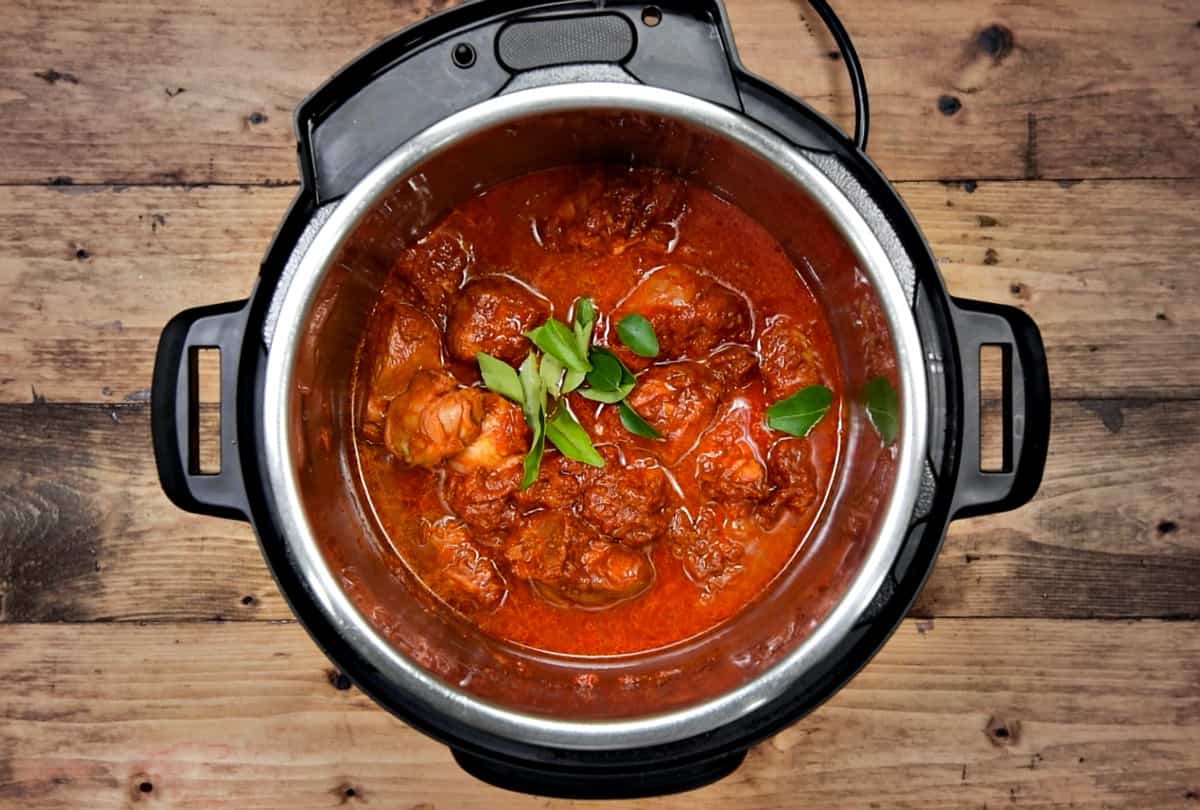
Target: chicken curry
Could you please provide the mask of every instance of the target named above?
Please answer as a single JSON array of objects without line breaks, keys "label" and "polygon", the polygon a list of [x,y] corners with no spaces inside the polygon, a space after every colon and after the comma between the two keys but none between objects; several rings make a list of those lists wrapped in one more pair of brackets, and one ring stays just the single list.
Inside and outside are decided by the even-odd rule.
[{"label": "chicken curry", "polygon": [[715,194],[666,172],[619,167],[569,167],[534,173],[499,185],[458,206],[397,259],[360,344],[355,373],[355,444],[362,484],[397,563],[407,566],[441,601],[492,636],[551,653],[609,655],[644,651],[687,639],[718,625],[756,598],[802,547],[833,477],[842,438],[842,380],[831,334],[820,304],[782,247],[753,219]]}]

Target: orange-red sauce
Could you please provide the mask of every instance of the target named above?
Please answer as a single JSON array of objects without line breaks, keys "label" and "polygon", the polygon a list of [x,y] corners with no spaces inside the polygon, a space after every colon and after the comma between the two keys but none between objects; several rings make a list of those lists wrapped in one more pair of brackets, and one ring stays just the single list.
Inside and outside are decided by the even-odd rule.
[{"label": "orange-red sauce", "polygon": [[[421,285],[446,284],[447,271],[456,285],[489,274],[506,274],[547,298],[555,317],[567,322],[578,297],[591,296],[602,319],[594,337],[598,345],[618,346],[615,327],[607,319],[653,270],[669,263],[688,264],[743,297],[753,322],[744,344],[758,355],[765,326],[781,315],[805,326],[808,354],[794,362],[814,365],[820,382],[834,391],[834,406],[807,438],[816,494],[802,510],[783,508],[773,520],[746,520],[738,571],[714,588],[691,578],[666,535],[643,548],[654,566],[654,582],[637,596],[597,610],[548,601],[505,563],[503,531],[475,544],[480,554],[493,560],[508,589],[501,605],[467,614],[484,632],[516,643],[553,652],[584,655],[621,654],[660,647],[700,634],[733,615],[758,595],[801,546],[833,477],[840,441],[841,376],[830,332],[821,306],[777,241],[745,213],[701,187],[686,184],[666,214],[645,201],[659,183],[681,183],[676,179],[644,172],[578,167],[539,172],[501,184],[464,203],[442,219],[425,240],[398,260],[389,291],[424,309],[441,329],[455,291],[439,309],[436,295],[425,295]],[[359,431],[355,437],[362,479],[379,522],[398,557],[429,583],[431,571],[414,550],[420,542],[419,521],[440,519],[451,512],[439,489],[445,470],[407,467],[378,438]],[[603,227],[588,233],[585,250],[546,242],[565,217],[580,227],[587,212],[620,207],[594,191],[612,177],[635,177],[643,192],[634,196],[634,219],[645,217],[647,228],[621,226],[629,208],[616,212],[615,236]],[[657,443],[631,436],[609,418],[594,419],[598,406],[573,397],[570,405],[597,445],[613,442],[631,457],[655,458]],[[698,486],[693,454],[663,466],[678,485],[669,494],[668,514],[684,509],[692,516],[713,499]],[[756,368],[749,384],[737,389],[721,388],[722,402],[738,400],[758,413],[774,400]],[[784,434],[759,426],[750,438],[764,460]],[[479,385],[478,372],[470,363],[446,363],[462,384]],[[361,371],[381,348],[367,341],[358,360]],[[360,372],[358,397],[364,396],[368,383]],[[543,469],[559,456],[548,447]],[[659,365],[675,358],[659,357]]]}]

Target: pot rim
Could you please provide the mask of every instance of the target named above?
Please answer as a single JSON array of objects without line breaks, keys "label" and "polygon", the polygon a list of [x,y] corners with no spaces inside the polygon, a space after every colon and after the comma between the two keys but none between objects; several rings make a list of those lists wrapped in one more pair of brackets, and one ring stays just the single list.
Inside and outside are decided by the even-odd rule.
[{"label": "pot rim", "polygon": [[[746,116],[682,93],[638,85],[592,82],[557,85],[519,91],[485,101],[440,121],[397,148],[347,194],[313,237],[282,297],[267,359],[262,402],[264,425],[265,480],[272,516],[294,566],[316,605],[343,639],[401,691],[430,708],[485,732],[538,745],[575,750],[607,750],[647,747],[687,739],[741,719],[781,695],[814,663],[831,651],[854,626],[878,592],[901,547],[918,496],[927,441],[928,398],[921,345],[905,292],[877,236],[843,191],[794,146]],[[305,515],[293,460],[291,396],[298,344],[325,271],[357,224],[395,185],[433,155],[478,132],[529,116],[600,108],[624,110],[676,119],[739,144],[772,164],[808,193],[846,240],[878,294],[892,334],[902,401],[895,484],[872,545],[841,599],[800,644],[777,663],[739,687],[707,701],[682,709],[627,719],[572,721],[510,710],[449,685],[394,649],[347,597],[326,562]]]}]

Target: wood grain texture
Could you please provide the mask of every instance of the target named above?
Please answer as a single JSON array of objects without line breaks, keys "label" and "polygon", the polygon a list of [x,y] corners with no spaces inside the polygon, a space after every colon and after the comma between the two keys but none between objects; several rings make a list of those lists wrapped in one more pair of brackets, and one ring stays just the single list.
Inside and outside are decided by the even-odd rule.
[{"label": "wood grain texture", "polygon": [[[58,0],[52,3],[10,3],[0,35],[0,107],[7,123],[0,133],[0,183],[42,183],[69,178],[76,183],[231,183],[291,181],[297,177],[291,113],[301,99],[342,65],[383,37],[451,3],[441,0],[369,0],[351,3],[189,0],[185,2]],[[1185,3],[1155,0],[1131,6],[1121,0],[1081,3],[938,0],[896,10],[887,4],[857,0],[837,5],[864,61],[873,101],[871,153],[895,179],[1077,177],[1200,177],[1200,137],[1196,114],[1200,94],[1197,13]],[[737,43],[747,65],[849,126],[851,103],[842,65],[829,57],[833,43],[801,0],[728,0]]]},{"label": "wood grain texture", "polygon": [[[255,619],[286,619],[291,615],[270,578],[248,526],[184,514],[160,492],[149,442],[148,406],[141,404],[94,406],[49,404],[0,406],[0,622]],[[1021,511],[956,523],[913,615],[943,617],[1195,617],[1200,603],[1200,507],[1200,403],[1058,402],[1045,481],[1037,498]]]},{"label": "wood grain texture", "polygon": [[[1200,785],[1200,626],[1147,622],[907,621],[877,659],[825,707],[757,749],[733,777],[693,794],[621,805],[639,808],[743,807],[898,808],[1028,807],[1045,808],[1193,808]],[[586,806],[507,794],[464,777],[444,749],[382,712],[354,688],[339,690],[336,674],[297,625],[23,626],[4,632],[0,663],[0,805],[25,808],[162,806],[175,807],[287,807],[516,808]]]},{"label": "wood grain texture", "polygon": [[[901,190],[925,231],[954,295],[1011,303],[1029,311],[1045,336],[1055,396],[1077,398],[1196,398],[1200,392],[1200,277],[1194,271],[1194,235],[1200,232],[1199,181],[1100,181],[1064,186],[1054,182],[972,184],[906,183]],[[168,319],[184,308],[244,297],[251,289],[262,256],[294,190],[232,187],[95,189],[0,187],[0,402],[30,402],[35,394],[56,402],[121,402],[147,395],[158,334]]]}]

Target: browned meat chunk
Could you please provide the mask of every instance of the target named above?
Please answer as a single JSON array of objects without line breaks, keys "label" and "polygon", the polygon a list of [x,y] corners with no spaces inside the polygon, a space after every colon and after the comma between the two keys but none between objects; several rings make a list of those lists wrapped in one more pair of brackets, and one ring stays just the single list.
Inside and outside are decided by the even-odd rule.
[{"label": "browned meat chunk", "polygon": [[770,492],[767,471],[764,459],[767,437],[763,424],[763,411],[760,398],[737,397],[723,406],[715,421],[699,442],[695,452],[696,476],[702,492],[709,498],[724,502],[747,501],[759,502]]},{"label": "browned meat chunk", "polygon": [[639,284],[614,315],[614,322],[630,313],[640,314],[648,319],[654,328],[660,347],[660,358],[703,358],[725,342],[748,343],[752,336],[752,322],[748,304],[742,296],[688,265],[672,264],[655,271]]},{"label": "browned meat chunk", "polygon": [[467,614],[493,610],[503,602],[507,589],[504,581],[492,560],[482,554],[472,542],[465,524],[451,518],[444,518],[436,522],[421,521],[421,542],[429,562],[429,569],[426,580],[431,589],[452,607]]},{"label": "browned meat chunk", "polygon": [[515,457],[522,457],[529,450],[530,432],[521,408],[512,402],[496,394],[484,393],[482,397],[482,419],[479,435],[460,453],[451,459],[450,466],[458,471],[468,471],[475,468],[498,469]]},{"label": "browned meat chunk", "polygon": [[455,298],[447,321],[446,340],[448,353],[453,359],[474,364],[478,352],[483,352],[514,365],[520,364],[532,347],[524,333],[542,324],[550,316],[550,306],[548,302],[514,280],[501,276],[487,276],[470,281]]},{"label": "browned meat chunk", "polygon": [[811,458],[811,446],[806,438],[788,437],[779,441],[772,447],[768,456],[768,467],[775,490],[763,508],[766,520],[776,520],[783,510],[788,509],[801,513],[807,510],[815,503],[817,494],[817,482],[815,470]]},{"label": "browned meat chunk", "polygon": [[401,461],[412,466],[431,467],[446,459],[459,454],[479,437],[484,413],[484,393],[478,389],[460,387],[452,376],[443,371],[422,370],[415,375],[406,391],[396,398],[388,409],[384,438],[386,446]]},{"label": "browned meat chunk", "polygon": [[752,536],[753,530],[746,508],[710,503],[701,508],[693,520],[684,509],[677,512],[669,528],[668,539],[670,550],[681,562],[687,576],[701,588],[701,599],[706,602],[743,570],[742,560],[745,554],[745,542]]},{"label": "browned meat chunk", "polygon": [[813,327],[798,322],[787,316],[776,316],[769,321],[760,338],[760,366],[770,401],[775,402],[785,398],[810,385],[822,384],[824,375],[820,359],[813,347],[813,341],[809,331]]},{"label": "browned meat chunk", "polygon": [[497,394],[483,394],[483,416],[478,437],[450,460],[442,486],[443,499],[459,517],[478,530],[492,532],[510,528],[518,517],[518,509],[511,497],[516,493],[523,471],[522,462],[529,445],[530,433],[520,408]]},{"label": "browned meat chunk", "polygon": [[389,404],[407,388],[414,374],[423,369],[436,369],[442,366],[440,334],[436,325],[425,315],[413,307],[399,301],[393,296],[384,297],[372,315],[370,329],[365,339],[364,356],[369,358],[370,367],[365,370],[367,375],[367,394],[363,419],[363,430],[368,439],[378,442],[382,437],[383,424]]},{"label": "browned meat chunk", "polygon": [[746,385],[755,379],[758,362],[757,355],[747,347],[739,345],[728,345],[713,353],[704,364],[721,382],[727,388],[737,388]]},{"label": "browned meat chunk", "polygon": [[570,509],[580,498],[584,487],[599,470],[568,458],[551,449],[547,449],[537,480],[527,489],[516,494],[514,499],[523,511],[532,511],[536,509]]},{"label": "browned meat chunk", "polygon": [[462,239],[459,234],[451,230],[439,229],[418,243],[406,249],[398,258],[393,269],[394,276],[404,282],[416,304],[429,314],[440,319],[445,313],[447,305],[462,285],[467,272],[473,263],[473,251]]},{"label": "browned meat chunk", "polygon": [[[692,447],[712,419],[721,390],[720,384],[713,375],[700,365],[692,362],[680,362],[651,368],[640,377],[628,400],[637,413],[661,434],[662,441],[638,440],[643,445],[653,450],[667,466],[672,465]],[[615,408],[605,410],[605,419],[616,419]],[[604,429],[614,431],[611,435],[622,435],[623,429],[606,425]]]},{"label": "browned meat chunk", "polygon": [[541,511],[530,516],[510,535],[505,554],[514,575],[528,580],[547,598],[553,601],[595,608],[606,607],[641,593],[652,583],[654,572],[651,562],[644,554],[603,538],[581,520],[558,511]]},{"label": "browned meat chunk", "polygon": [[660,466],[647,460],[621,462],[615,447],[609,446],[601,450],[607,465],[595,474],[583,494],[580,503],[582,516],[605,535],[613,537],[632,547],[638,547],[653,541],[665,531],[669,516],[666,511],[668,488],[666,475]]},{"label": "browned meat chunk", "polygon": [[477,536],[478,541],[487,545],[494,545],[498,540],[484,536],[488,533],[505,531],[514,526],[520,517],[518,507],[513,497],[517,492],[523,472],[521,457],[513,457],[497,468],[478,467],[463,471],[447,470],[442,486],[442,498],[455,514],[473,528],[484,534]]},{"label": "browned meat chunk", "polygon": [[543,246],[554,251],[579,251],[600,254],[620,254],[634,244],[644,243],[665,250],[677,234],[676,223],[684,212],[686,191],[682,181],[666,173],[652,172],[630,173],[624,170],[603,169],[588,173],[584,180],[562,199],[554,210],[537,224]]}]

